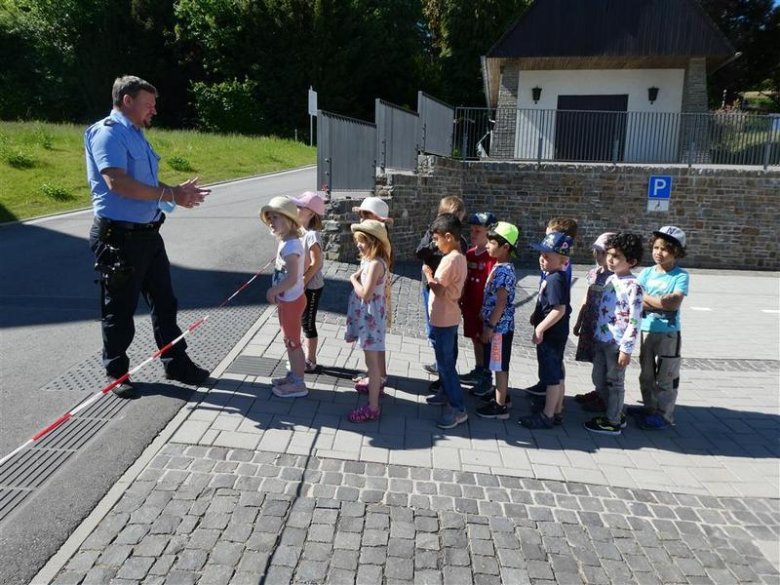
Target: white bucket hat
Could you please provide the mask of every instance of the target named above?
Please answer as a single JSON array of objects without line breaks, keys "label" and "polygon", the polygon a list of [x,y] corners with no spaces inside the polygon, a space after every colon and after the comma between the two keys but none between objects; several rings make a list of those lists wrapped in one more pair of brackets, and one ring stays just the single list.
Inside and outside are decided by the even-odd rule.
[{"label": "white bucket hat", "polygon": [[386,202],[378,197],[368,197],[363,200],[361,204],[357,209],[359,211],[365,211],[373,213],[379,220],[383,222],[389,218],[389,208]]}]

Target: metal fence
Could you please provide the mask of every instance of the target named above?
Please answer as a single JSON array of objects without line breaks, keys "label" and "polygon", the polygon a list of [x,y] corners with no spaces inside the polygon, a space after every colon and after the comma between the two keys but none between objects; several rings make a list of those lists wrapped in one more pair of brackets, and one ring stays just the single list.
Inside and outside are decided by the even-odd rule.
[{"label": "metal fence", "polygon": [[452,127],[455,111],[451,106],[419,90],[417,110],[419,114],[418,139],[419,148],[421,152],[443,156],[451,156],[453,151]]},{"label": "metal fence", "polygon": [[372,191],[375,187],[375,180],[377,159],[376,155],[377,133],[376,124],[320,110],[317,115],[317,134],[318,138],[317,159],[317,185],[326,190],[363,191]]},{"label": "metal fence", "polygon": [[387,168],[405,170],[415,170],[417,165],[418,139],[418,121],[419,117],[417,113],[377,98],[375,102],[375,116],[377,143],[378,166],[383,171]]},{"label": "metal fence", "polygon": [[546,161],[712,164],[769,166],[780,164],[780,117],[738,113],[672,113],[519,109],[456,108],[453,130],[454,146],[452,156],[465,159],[491,158]]}]

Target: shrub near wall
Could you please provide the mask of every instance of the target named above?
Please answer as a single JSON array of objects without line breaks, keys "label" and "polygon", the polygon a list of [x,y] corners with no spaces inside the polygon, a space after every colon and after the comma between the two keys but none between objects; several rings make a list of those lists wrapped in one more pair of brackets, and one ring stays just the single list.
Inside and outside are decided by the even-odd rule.
[{"label": "shrub near wall", "polygon": [[[387,176],[387,184],[378,186],[377,194],[387,197],[395,224],[390,230],[397,260],[412,260],[418,241],[433,217],[439,199],[446,195],[462,195],[469,211],[492,210],[500,219],[515,223],[521,230],[519,257],[522,265],[536,265],[537,257],[530,244],[541,239],[548,219],[556,215],[571,215],[579,221],[579,228],[574,259],[576,263],[592,263],[590,244],[603,231],[626,230],[648,235],[662,225],[677,225],[687,232],[689,248],[684,264],[689,267],[737,269],[780,270],[777,229],[780,224],[780,169],[710,168],[620,166],[589,164],[532,164],[512,162],[464,162],[429,156],[420,156],[418,175],[396,174]],[[673,183],[669,213],[647,212],[647,186],[650,175],[671,175]],[[341,213],[330,228],[348,239],[349,223],[357,219],[354,215]],[[331,251],[330,257],[349,260],[355,257],[350,249],[346,256]],[[357,203],[353,200],[342,208],[349,211]],[[648,248],[643,265],[651,262]]]}]

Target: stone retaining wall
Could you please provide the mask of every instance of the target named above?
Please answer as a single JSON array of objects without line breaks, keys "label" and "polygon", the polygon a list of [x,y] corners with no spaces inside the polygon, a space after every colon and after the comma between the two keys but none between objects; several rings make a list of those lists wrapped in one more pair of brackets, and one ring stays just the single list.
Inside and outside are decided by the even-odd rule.
[{"label": "stone retaining wall", "polygon": [[[591,262],[590,243],[603,231],[626,230],[647,234],[662,225],[674,224],[687,232],[689,247],[685,265],[689,267],[734,269],[780,270],[777,229],[780,224],[780,169],[760,170],[744,168],[688,168],[684,166],[659,167],[600,164],[535,164],[515,162],[464,162],[430,156],[420,156],[418,175],[389,175],[385,184],[377,186],[377,194],[387,198],[395,223],[390,233],[397,259],[412,260],[417,242],[433,217],[439,199],[446,195],[462,196],[469,211],[492,210],[500,219],[511,221],[521,229],[520,263],[534,263],[537,257],[528,244],[541,239],[548,218],[558,215],[572,216],[578,219],[580,227],[574,261],[580,263]],[[326,245],[326,257],[343,260],[354,259],[355,252],[350,240],[348,224],[357,218],[349,212],[356,201],[332,201],[329,215],[331,232]],[[649,175],[671,175],[674,180],[669,212],[647,212],[647,187]],[[650,264],[649,249],[644,264]]]}]

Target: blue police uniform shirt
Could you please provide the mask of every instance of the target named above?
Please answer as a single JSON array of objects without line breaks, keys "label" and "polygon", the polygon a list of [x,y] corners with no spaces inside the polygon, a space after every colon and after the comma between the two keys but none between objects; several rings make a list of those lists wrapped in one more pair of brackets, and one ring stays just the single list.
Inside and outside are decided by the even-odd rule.
[{"label": "blue police uniform shirt", "polygon": [[129,176],[142,183],[154,186],[158,185],[157,177],[159,162],[159,157],[148,142],[140,129],[136,128],[130,120],[119,111],[114,109],[107,117],[89,127],[85,132],[84,137],[88,182],[92,194],[93,210],[95,216],[120,221],[147,223],[155,221],[159,218],[157,201],[132,199],[111,191],[100,173],[109,167],[124,169]]}]

